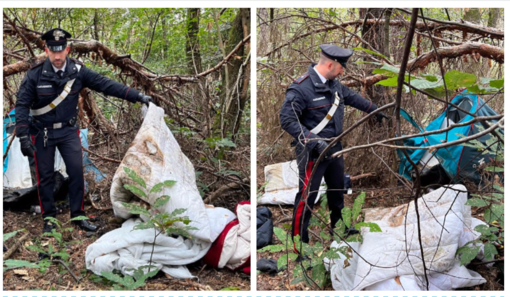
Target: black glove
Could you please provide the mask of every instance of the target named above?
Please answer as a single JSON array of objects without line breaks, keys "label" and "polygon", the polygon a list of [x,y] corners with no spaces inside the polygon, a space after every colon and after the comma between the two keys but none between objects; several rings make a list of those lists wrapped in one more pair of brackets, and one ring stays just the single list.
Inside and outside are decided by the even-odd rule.
[{"label": "black glove", "polygon": [[[327,142],[323,140],[319,140],[314,148],[319,154],[319,155],[323,153],[326,149],[328,145],[328,143]],[[326,152],[325,156],[326,158],[332,155],[332,150],[330,149]]]},{"label": "black glove", "polygon": [[23,136],[19,136],[21,151],[23,155],[27,157],[32,156],[34,156],[34,154],[36,151],[36,149],[34,145],[30,139],[28,135],[21,135]]},{"label": "black glove", "polygon": [[379,124],[383,124],[382,123],[383,118],[387,118],[385,119],[389,120],[389,117],[382,112],[378,112],[380,113],[375,114],[376,120]]},{"label": "black glove", "polygon": [[145,95],[142,93],[141,92],[138,96],[138,101],[149,106],[149,103],[152,102],[153,102],[153,100],[151,96]]}]

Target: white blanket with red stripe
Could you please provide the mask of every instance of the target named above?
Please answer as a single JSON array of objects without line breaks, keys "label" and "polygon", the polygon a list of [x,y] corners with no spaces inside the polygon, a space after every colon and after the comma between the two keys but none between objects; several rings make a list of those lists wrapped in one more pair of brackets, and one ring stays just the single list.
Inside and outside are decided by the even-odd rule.
[{"label": "white blanket with red stripe", "polygon": [[249,200],[239,203],[236,207],[237,219],[228,224],[218,238],[213,244],[204,259],[206,263],[214,267],[222,268],[226,267],[233,270],[249,266],[250,256],[250,242],[251,208]]}]

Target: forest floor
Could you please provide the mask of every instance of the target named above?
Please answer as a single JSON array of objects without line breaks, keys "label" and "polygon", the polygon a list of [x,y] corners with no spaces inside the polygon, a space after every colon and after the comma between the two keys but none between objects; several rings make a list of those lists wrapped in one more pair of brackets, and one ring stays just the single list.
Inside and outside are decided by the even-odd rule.
[{"label": "forest floor", "polygon": [[[104,278],[97,276],[85,267],[85,252],[88,246],[94,242],[102,235],[121,226],[121,220],[115,220],[112,209],[104,211],[96,209],[89,205],[86,209],[87,215],[92,218],[93,223],[103,227],[95,234],[91,234],[76,228],[68,234],[64,234],[64,238],[68,241],[79,241],[79,243],[69,245],[67,251],[70,255],[69,266],[73,273],[80,278],[80,282],[76,283],[71,275],[59,264],[55,264],[42,274],[36,269],[19,268],[6,271],[3,278],[4,290],[41,290],[45,291],[54,290],[62,291],[103,290],[111,290],[112,284]],[[162,272],[147,281],[146,285],[137,290],[177,291],[208,290],[219,290],[226,287],[236,288],[240,290],[250,290],[249,276],[239,272],[234,272],[227,269],[217,269],[209,267],[199,261],[188,266],[190,272],[199,278],[194,280],[179,280],[171,278]],[[10,258],[32,262],[38,262],[38,252],[26,248],[39,242],[44,245],[55,240],[53,238],[47,239],[41,237],[43,224],[41,216],[23,212],[6,211],[4,215],[4,234],[16,230],[25,229],[30,234],[23,244]],[[56,217],[61,222],[67,222],[69,218],[68,209]],[[16,240],[10,239],[8,243],[12,243]],[[69,227],[69,224],[63,226]]]},{"label": "forest floor", "polygon": [[[92,223],[101,226],[97,233],[88,233],[76,228],[71,232],[63,232],[63,239],[68,242],[67,251],[70,255],[69,268],[81,281],[76,282],[68,271],[60,264],[53,264],[43,273],[34,268],[11,269],[4,272],[3,280],[4,290],[57,290],[61,291],[102,290],[112,290],[113,283],[101,277],[86,269],[85,254],[87,247],[94,242],[104,234],[121,226],[124,220],[115,217],[109,197],[111,180],[118,167],[117,163],[108,162],[94,156],[89,156],[95,164],[108,177],[95,185],[87,175],[85,177],[91,190],[85,201],[85,212],[91,219]],[[220,290],[226,288],[234,290],[250,290],[250,279],[249,275],[227,269],[217,269],[207,266],[201,260],[186,266],[197,279],[187,280],[181,280],[175,279],[161,272],[146,281],[146,285],[136,290],[184,291],[195,291]],[[40,260],[38,252],[26,248],[32,245],[41,245],[46,247],[56,239],[42,238],[43,221],[41,215],[24,211],[10,210],[8,206],[4,212],[3,229],[4,234],[17,230],[26,229],[4,243],[7,248],[13,246],[22,235],[28,233],[28,237],[9,259],[24,260],[34,263]],[[245,191],[227,191],[212,202],[215,207],[222,207],[235,211],[236,203],[248,199],[249,189]],[[203,172],[201,181],[213,190],[228,182],[220,177],[210,174],[203,169],[196,169]],[[192,140],[180,138],[176,137],[184,152],[192,162],[199,159],[190,151],[186,151]],[[242,172],[249,162],[242,158],[235,160],[233,156],[229,165],[235,170]],[[57,215],[57,219],[62,223],[64,228],[70,227],[69,218],[69,208],[64,206],[61,214]],[[241,147],[232,154],[245,154],[245,148]],[[27,203],[37,205],[37,200],[33,200]],[[108,154],[96,149],[96,153]],[[202,164],[194,164],[195,168],[199,168]],[[89,197],[95,197],[93,203]]]},{"label": "forest floor", "polygon": [[[291,285],[293,278],[293,272],[296,262],[294,261],[289,261],[289,268],[272,275],[265,273],[257,272],[257,290],[261,291],[280,290],[293,291],[310,290],[314,289],[308,286],[304,282],[295,285]],[[375,207],[380,208],[396,206],[411,200],[403,192],[402,188],[398,189],[374,190],[370,190],[366,191],[365,205],[364,208],[371,208]],[[488,281],[484,284],[470,288],[462,288],[468,290],[482,290],[487,291],[500,290],[504,290],[504,280],[495,265],[491,267],[487,267],[483,265],[468,266],[468,268],[477,272]],[[293,208],[290,206],[268,206],[272,213],[274,227],[278,227],[287,230],[292,221],[292,212]],[[273,253],[267,252],[257,253],[257,261],[263,258],[277,260],[286,252]],[[473,207],[473,216],[483,220],[483,209]],[[356,196],[354,195],[345,195],[345,205],[351,207]],[[330,281],[322,290],[334,290]],[[315,236],[310,236],[310,244],[313,245],[317,239]],[[319,227],[309,229],[316,234],[320,234]],[[273,242],[279,241],[273,235]],[[316,205],[313,212],[317,212],[318,206]],[[329,246],[332,242],[325,242],[324,244]],[[352,185],[356,187],[360,185]]]}]

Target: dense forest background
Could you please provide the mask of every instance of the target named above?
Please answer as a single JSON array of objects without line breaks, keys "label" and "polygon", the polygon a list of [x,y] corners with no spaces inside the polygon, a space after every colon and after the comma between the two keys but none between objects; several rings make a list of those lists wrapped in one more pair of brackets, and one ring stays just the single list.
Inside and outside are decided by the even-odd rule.
[{"label": "dense forest background", "polygon": [[[60,27],[72,34],[70,57],[81,59],[86,66],[101,74],[139,90],[153,97],[156,104],[165,110],[167,123],[180,145],[195,167],[198,185],[205,202],[234,210],[236,203],[250,198],[250,20],[250,9],[216,8],[142,8],[138,9],[116,8],[85,9],[77,8],[42,8],[14,9],[6,8],[3,12],[3,107],[4,115],[14,107],[21,80],[30,67],[45,60],[44,43],[39,37],[51,28]],[[141,124],[141,104],[134,104],[85,89],[81,93],[79,123],[81,128],[89,128],[89,153],[91,161],[109,177],[98,185],[89,180],[91,185],[90,197],[96,197],[86,208],[88,214],[96,217],[103,227],[101,234],[119,226],[113,219],[109,197],[111,179]],[[220,289],[229,286],[240,289],[249,289],[249,279],[237,273],[207,269],[199,263],[195,267],[202,283],[165,279],[146,285],[143,289],[184,290]],[[5,289],[74,289],[68,284],[69,274],[61,276],[56,268],[45,274],[30,271],[28,282],[11,270],[4,274]],[[7,211],[4,217],[4,233],[25,228],[31,233],[30,240],[37,240],[42,225],[40,216]],[[74,288],[99,290],[109,288],[108,282],[87,280],[91,273],[84,270],[83,256],[87,243],[96,239],[78,235],[83,241],[72,255],[74,262],[73,271],[85,279]],[[22,247],[11,257],[33,261],[37,260],[37,253]]]},{"label": "dense forest background", "polygon": [[[488,105],[500,114],[504,115],[504,94],[502,82],[504,77],[504,14],[502,8],[425,8],[419,10],[416,25],[411,25],[411,9],[385,8],[259,8],[257,14],[257,183],[260,193],[264,188],[264,166],[295,159],[294,148],[289,145],[292,139],[280,126],[279,115],[287,87],[296,79],[307,72],[309,65],[319,60],[319,44],[332,44],[355,50],[340,82],[379,106],[398,103],[424,128],[442,112],[454,94],[464,88],[479,94]],[[418,131],[402,120],[399,127],[392,107],[383,111],[391,117],[381,125],[366,120],[341,139],[344,148],[350,149],[344,156],[346,173],[358,179],[353,180],[353,195],[346,195],[346,205],[351,206],[357,194],[366,192],[365,207],[389,207],[406,203],[424,191],[417,183],[407,183],[398,177],[399,160],[395,148],[370,144],[400,135],[414,134]],[[331,289],[328,275],[319,264],[308,271],[294,261],[289,261],[289,266],[276,276],[258,275],[258,289],[276,290]],[[320,205],[316,206],[310,232],[315,232],[310,245],[329,246],[331,238],[322,236],[327,225],[321,219],[328,220],[324,199]],[[289,231],[292,216],[292,208],[271,207],[276,227]],[[344,131],[356,124],[367,114],[346,105]],[[486,271],[481,273],[490,280],[482,289],[501,289],[501,275],[497,276],[497,271]],[[401,63],[408,53],[404,83],[400,97],[397,86]],[[287,258],[280,253],[259,252],[258,258],[276,258],[287,266]],[[487,207],[473,207],[473,216],[481,217]],[[404,47],[407,37],[412,31],[414,35],[408,52]],[[481,189],[467,186],[472,193],[476,193]],[[279,234],[275,242],[279,243],[286,235]],[[312,263],[322,263],[311,256]],[[326,252],[319,248],[316,256]],[[502,211],[503,204],[501,200],[498,205]],[[355,149],[365,145],[364,149]]]}]

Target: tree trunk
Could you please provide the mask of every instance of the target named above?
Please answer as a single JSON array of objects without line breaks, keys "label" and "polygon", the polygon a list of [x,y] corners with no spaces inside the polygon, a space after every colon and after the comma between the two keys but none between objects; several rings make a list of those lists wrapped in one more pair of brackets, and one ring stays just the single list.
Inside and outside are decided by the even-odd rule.
[{"label": "tree trunk", "polygon": [[489,13],[488,26],[491,27],[496,28],[501,14],[501,9],[499,8],[489,8]]},{"label": "tree trunk", "polygon": [[266,52],[270,51],[271,47],[270,46],[270,22],[269,17],[268,8],[259,8],[258,11],[259,18],[261,19],[259,27],[259,32],[257,36],[258,46],[257,48],[258,50],[259,55]]},{"label": "tree trunk", "polygon": [[[222,137],[229,135],[235,136],[238,131],[240,122],[244,108],[249,97],[248,91],[249,87],[250,65],[249,61],[250,49],[250,42],[246,42],[237,53],[237,57],[227,64],[222,71],[222,90],[219,94],[223,101],[222,115],[215,120],[214,128],[221,128]],[[238,13],[235,18],[229,33],[226,48],[227,53],[231,52],[242,40],[250,34],[250,9],[239,9]],[[227,81],[224,74],[228,70],[229,76]],[[227,94],[226,90],[231,90]]]},{"label": "tree trunk", "polygon": [[[375,49],[381,53],[385,52],[385,26],[374,24],[368,24],[366,22],[362,29],[362,35],[363,39],[369,42]],[[374,85],[366,89],[367,98],[373,101],[374,103],[379,105],[382,101],[384,97],[384,87],[379,85]],[[360,11],[360,18],[363,19],[375,19],[375,20],[384,18],[386,16],[384,15],[385,9],[383,8],[361,8]],[[368,68],[366,71],[367,73],[371,73],[376,67],[370,64],[366,64]],[[388,40],[389,38],[389,21],[388,23]]]},{"label": "tree trunk", "polygon": [[199,26],[200,8],[187,8],[187,29],[186,48],[186,52],[188,63],[188,68],[190,72],[197,74],[202,72],[202,66],[200,54],[198,33],[199,31]]},{"label": "tree trunk", "polygon": [[392,10],[388,8],[384,13],[385,17],[384,30],[383,28],[384,34],[384,41],[383,52],[382,52],[385,56],[390,57],[390,22]]},{"label": "tree trunk", "polygon": [[99,27],[98,20],[98,14],[97,10],[98,9],[94,10],[94,16],[93,23],[94,23],[93,36],[94,40],[95,40],[99,41],[98,30],[98,25]]}]

